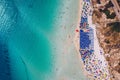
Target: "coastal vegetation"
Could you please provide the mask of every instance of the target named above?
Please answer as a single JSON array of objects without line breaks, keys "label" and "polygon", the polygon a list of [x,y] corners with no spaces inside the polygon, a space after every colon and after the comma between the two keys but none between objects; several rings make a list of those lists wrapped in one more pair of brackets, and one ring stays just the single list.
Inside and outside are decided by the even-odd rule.
[{"label": "coastal vegetation", "polygon": [[120,31],[120,22],[113,22],[115,23],[111,23],[107,24],[111,27],[111,30],[119,33]]},{"label": "coastal vegetation", "polygon": [[[102,0],[106,2],[104,2],[100,1],[99,3],[99,0],[92,0],[93,4],[93,14],[92,16],[93,24],[96,24],[97,34],[97,35],[100,45],[103,49],[105,53],[106,54],[104,54],[107,61],[108,61],[109,66],[109,70],[111,77],[112,75],[111,79],[114,80],[120,80],[120,21],[119,21],[117,16],[116,15],[115,11],[114,11],[112,2],[108,0]],[[120,0],[117,0],[119,5],[120,5]],[[107,2],[105,3],[107,4],[102,4],[104,3]]]}]

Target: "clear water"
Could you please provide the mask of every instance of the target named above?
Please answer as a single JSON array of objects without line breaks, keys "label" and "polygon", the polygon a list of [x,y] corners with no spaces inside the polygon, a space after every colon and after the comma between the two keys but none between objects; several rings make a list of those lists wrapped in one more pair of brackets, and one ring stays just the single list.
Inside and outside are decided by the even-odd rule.
[{"label": "clear water", "polygon": [[[11,75],[10,75],[12,80],[44,80],[45,75],[50,73],[52,66],[51,50],[50,48],[51,46],[47,36],[44,32],[48,32],[48,33],[52,32],[52,30],[53,26],[52,26],[54,15],[55,17],[55,12],[57,8],[58,4],[58,0],[2,0],[4,1],[0,1],[1,6],[0,10],[1,14],[0,20],[4,20],[2,24],[2,21],[1,23],[1,36],[5,37],[3,38],[5,42],[9,51],[8,53],[10,58],[9,57],[10,63]],[[2,25],[4,23],[6,24]],[[3,16],[2,14],[3,11]]]},{"label": "clear water", "polygon": [[53,35],[53,31],[55,30],[55,26],[53,25],[55,21],[55,17],[60,14],[57,14],[57,11],[61,11],[59,9],[59,7],[65,0],[62,1],[62,0],[0,0],[0,58],[0,80],[52,80],[52,76],[51,79],[49,79],[45,78],[52,74],[53,66],[54,60],[53,62],[52,53],[52,45],[50,41],[50,35]]}]

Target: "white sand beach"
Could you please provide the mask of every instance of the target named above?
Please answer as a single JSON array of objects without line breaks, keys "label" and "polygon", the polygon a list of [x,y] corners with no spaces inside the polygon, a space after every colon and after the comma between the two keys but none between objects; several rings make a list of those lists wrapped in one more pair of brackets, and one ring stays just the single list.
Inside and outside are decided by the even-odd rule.
[{"label": "white sand beach", "polygon": [[[91,59],[88,58],[88,62],[90,62],[91,63],[92,60],[96,60],[94,61],[96,62],[100,61],[101,63],[101,65],[97,63],[98,64],[93,64],[92,62],[92,65],[90,64],[87,64],[83,65],[83,70],[85,70],[84,73],[89,79],[94,80],[103,79],[101,80],[105,79],[110,80],[110,76],[108,70],[108,66],[103,54],[104,52],[101,54],[100,55],[101,52],[99,51],[102,51],[102,48],[100,48],[98,40],[96,35],[96,31],[95,26],[92,22],[92,16],[88,16],[88,21],[89,27],[93,29],[94,35],[93,34],[94,38],[94,53]],[[80,35],[79,37],[80,33],[76,33],[75,36],[75,44],[78,52],[79,54],[79,47],[80,49],[79,43],[80,45],[79,41],[80,43],[79,39],[80,41]],[[94,68],[92,68],[94,66],[98,68],[98,70],[103,70],[100,77],[98,79],[96,75],[96,79],[94,79],[94,77],[96,74],[97,69],[94,70]],[[86,69],[89,65],[89,69],[91,67],[91,69],[94,71],[92,72],[87,71],[84,69],[86,66]],[[76,28],[79,30],[79,27]],[[101,76],[104,75],[106,76]],[[81,60],[81,57],[80,58]]]}]

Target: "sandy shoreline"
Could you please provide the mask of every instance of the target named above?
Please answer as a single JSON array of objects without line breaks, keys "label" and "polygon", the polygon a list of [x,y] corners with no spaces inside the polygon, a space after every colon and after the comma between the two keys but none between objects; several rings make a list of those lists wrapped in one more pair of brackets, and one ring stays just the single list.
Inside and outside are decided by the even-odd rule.
[{"label": "sandy shoreline", "polygon": [[[80,32],[75,32],[74,43],[77,51],[78,57],[80,60],[80,62],[82,69],[83,74],[87,77],[88,75],[84,67],[84,65],[79,51],[80,49]],[[75,31],[77,30],[80,31],[80,27],[79,29],[81,19],[81,15],[83,4],[83,0],[80,0],[79,4],[79,8],[78,12],[79,10],[78,17],[79,15],[78,20],[78,22],[76,23],[78,23],[76,28]]]},{"label": "sandy shoreline", "polygon": [[[79,51],[80,47],[80,40],[79,42],[80,37],[80,33],[79,32],[75,32],[74,44],[75,44],[78,54],[80,61],[80,62],[82,65],[84,75],[86,75],[89,79],[93,79],[93,76],[95,76],[87,73],[89,72],[86,72],[85,67],[85,65],[84,65]],[[102,65],[107,66],[105,65],[104,64],[106,64],[106,62],[104,62],[105,61],[105,60],[104,56],[99,54],[99,50],[100,50],[101,50],[98,42],[97,43],[96,34],[95,24],[93,28],[94,32],[94,37],[95,35],[94,39],[95,37],[94,41],[95,39],[94,47],[97,47],[95,48],[93,49],[95,50],[94,54],[98,59],[99,61],[101,57],[102,60],[100,61],[102,61],[105,63],[101,63],[103,64]],[[78,14],[79,18],[78,23],[80,23],[81,14],[82,10],[81,12],[82,8],[83,4],[82,6],[83,1],[81,0],[80,2],[79,15]],[[93,21],[89,20],[90,18],[91,17],[87,17],[89,18],[88,20],[91,26],[92,26],[93,26],[92,22]],[[78,24],[76,30],[79,30],[80,31],[79,25],[81,24]],[[106,73],[109,77],[109,73],[107,72]],[[96,48],[100,48],[99,49],[98,51]],[[107,69],[108,67],[105,68]],[[93,27],[91,27],[91,28],[92,28]],[[99,66],[99,65],[98,64],[98,66]],[[104,68],[103,67],[103,69],[104,69]],[[103,79],[103,78],[102,77],[102,79]],[[106,71],[107,71],[107,70],[106,70]]]},{"label": "sandy shoreline", "polygon": [[[61,3],[60,2],[61,6],[59,10],[58,16],[56,20],[57,20],[56,25],[54,25],[56,29],[53,31],[55,31],[54,36],[52,35],[51,37],[54,39],[51,39],[51,42],[54,48],[53,49],[53,53],[56,53],[53,56],[55,57],[55,61],[54,65],[55,65],[53,74],[54,72],[55,79],[52,80],[87,80],[83,73],[84,69],[83,71],[84,68],[81,68],[81,65],[79,57],[80,57],[80,54],[78,53],[74,44],[74,39],[73,39],[75,35],[75,32],[74,34],[77,25],[78,26],[80,21],[78,21],[78,19],[80,20],[80,11],[79,7],[81,7],[80,4],[81,0],[75,0],[77,1],[69,0],[65,0],[65,1]],[[78,16],[79,14],[79,18]],[[78,46],[79,48],[79,45]]]},{"label": "sandy shoreline", "polygon": [[[86,74],[84,67],[81,56],[79,51],[80,49],[80,32],[75,32],[74,42],[76,49],[78,53],[78,58],[79,56],[80,62],[81,63],[83,70],[83,72],[86,76],[87,72]],[[79,5],[79,10],[78,17],[79,15],[78,19],[78,23],[76,29],[77,30],[81,31],[80,30],[80,27],[79,29],[81,19],[81,15],[83,4],[83,0],[80,0]]]},{"label": "sandy shoreline", "polygon": [[[78,56],[82,69],[83,74],[88,78],[89,75],[89,79],[91,77],[92,79],[91,75],[90,75],[86,72],[85,67],[82,60],[79,50],[80,50],[80,32],[75,32],[74,42],[77,52]],[[79,4],[80,2],[79,6],[79,10],[78,17],[79,15],[78,22],[77,26],[75,30],[79,30],[80,31],[79,25],[80,27],[81,16],[83,5],[83,0],[80,0]]]}]

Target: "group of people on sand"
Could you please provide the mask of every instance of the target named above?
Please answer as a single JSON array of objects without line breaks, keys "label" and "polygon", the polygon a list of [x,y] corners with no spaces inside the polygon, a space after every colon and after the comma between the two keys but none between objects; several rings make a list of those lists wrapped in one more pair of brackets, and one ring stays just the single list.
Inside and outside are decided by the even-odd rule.
[{"label": "group of people on sand", "polygon": [[[90,38],[82,39],[86,36],[83,37],[81,36],[86,35],[89,37],[90,37],[91,33],[89,24],[88,24],[88,17],[93,15],[89,15],[89,13],[91,14],[90,10],[87,8],[90,8],[91,5],[90,0],[83,0],[83,4],[84,3],[81,17],[80,28],[80,53],[85,69],[89,77],[94,79],[97,80],[104,80],[102,79],[106,80],[110,80],[110,78],[108,74],[109,73],[106,66],[107,65],[104,60],[103,60],[99,58],[98,57],[96,54],[101,55],[103,54],[102,51],[99,51],[99,52],[95,54],[94,49],[94,48],[89,47],[94,43],[87,44],[89,43],[85,43],[85,41],[89,41],[92,42],[92,40]],[[90,29],[86,32],[84,32],[85,29]],[[83,25],[86,24],[87,24],[89,25]],[[94,45],[91,46],[94,47]],[[92,35],[94,36],[93,33]],[[84,42],[81,42],[82,41]]]}]

